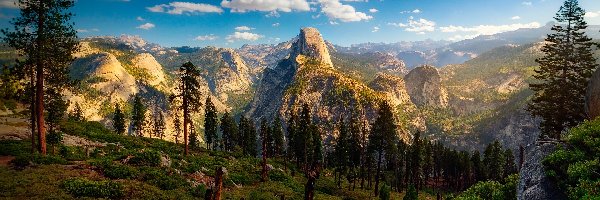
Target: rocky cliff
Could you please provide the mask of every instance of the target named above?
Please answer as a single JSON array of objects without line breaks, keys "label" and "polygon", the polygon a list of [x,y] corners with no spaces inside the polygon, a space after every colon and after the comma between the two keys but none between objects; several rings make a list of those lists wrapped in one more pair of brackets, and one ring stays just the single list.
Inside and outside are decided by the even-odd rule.
[{"label": "rocky cliff", "polygon": [[549,179],[546,175],[542,162],[544,158],[552,153],[558,148],[556,144],[548,143],[541,143],[537,144],[532,144],[525,155],[525,161],[520,171],[520,177],[517,192],[517,200],[556,200],[567,199],[566,195],[561,192],[556,183]]},{"label": "rocky cliff", "polygon": [[448,104],[448,95],[445,88],[442,86],[441,79],[440,75],[437,69],[431,66],[422,66],[414,69],[404,77],[406,83],[406,87],[409,94],[413,103],[419,106],[446,107]]}]

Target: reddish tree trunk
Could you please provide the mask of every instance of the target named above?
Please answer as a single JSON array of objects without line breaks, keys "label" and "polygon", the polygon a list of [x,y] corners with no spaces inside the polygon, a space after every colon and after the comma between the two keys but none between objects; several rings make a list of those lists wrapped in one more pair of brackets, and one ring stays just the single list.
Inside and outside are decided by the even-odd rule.
[{"label": "reddish tree trunk", "polygon": [[216,172],[215,183],[214,195],[213,200],[221,200],[221,195],[223,183],[223,177],[224,173],[223,171],[223,167],[218,167]]},{"label": "reddish tree trunk", "polygon": [[37,38],[36,40],[38,53],[36,67],[36,103],[36,112],[37,118],[36,118],[38,133],[39,150],[42,155],[46,155],[46,139],[44,121],[44,74],[43,69],[44,65],[43,58],[42,54],[44,53],[42,48],[44,45],[44,32],[45,14],[44,7],[45,9],[44,1],[40,1],[40,4],[38,12],[39,19],[38,23]]}]

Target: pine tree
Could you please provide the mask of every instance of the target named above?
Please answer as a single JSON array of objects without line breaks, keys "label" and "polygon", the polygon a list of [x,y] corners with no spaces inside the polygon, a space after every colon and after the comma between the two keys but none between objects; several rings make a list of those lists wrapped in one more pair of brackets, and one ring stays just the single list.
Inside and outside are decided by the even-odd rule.
[{"label": "pine tree", "polygon": [[125,116],[122,112],[120,108],[120,105],[117,103],[115,106],[115,111],[113,115],[113,128],[116,133],[122,135],[120,134],[124,134],[126,130],[125,123]]},{"label": "pine tree", "polygon": [[311,124],[312,126],[310,111],[308,104],[303,104],[298,124],[298,132],[296,135],[295,142],[297,143],[295,152],[301,161],[302,167],[303,169],[307,169],[307,163],[312,156],[308,150],[311,149],[312,142]]},{"label": "pine tree", "polygon": [[224,146],[225,151],[233,151],[238,144],[238,130],[237,125],[232,116],[227,112],[225,112],[221,119],[220,127],[222,134]]},{"label": "pine tree", "polygon": [[133,133],[131,134],[139,136],[143,136],[143,131],[146,124],[146,111],[147,109],[139,95],[136,95],[134,98],[132,113],[131,120],[131,125]]},{"label": "pine tree", "polygon": [[257,155],[257,134],[256,129],[254,125],[251,120],[246,120],[245,130],[244,137],[245,138],[244,145],[245,143],[244,151],[246,155],[255,156]]},{"label": "pine tree", "polygon": [[44,111],[45,101],[44,102],[45,90],[49,87],[60,91],[69,81],[68,73],[70,63],[74,60],[73,55],[78,49],[78,42],[74,25],[70,22],[73,15],[67,10],[74,6],[75,1],[71,0],[19,0],[18,5],[20,9],[20,16],[12,19],[10,23],[14,26],[12,29],[7,28],[0,31],[4,37],[3,39],[9,46],[14,48],[19,51],[26,60],[18,65],[24,71],[31,75],[32,84],[35,79],[35,109],[38,139],[39,143],[39,150],[44,156],[46,153],[46,135],[44,115]]},{"label": "pine tree", "polygon": [[78,121],[79,122],[86,121],[86,120],[83,113],[82,109],[79,103],[77,102],[76,101],[73,112],[69,115],[70,120]]},{"label": "pine tree", "polygon": [[559,140],[562,131],[575,126],[587,118],[584,108],[586,90],[588,81],[597,65],[595,58],[593,57],[592,48],[594,44],[585,32],[587,25],[584,19],[585,12],[579,5],[578,0],[566,0],[559,10],[554,18],[558,23],[551,28],[554,33],[548,35],[546,42],[542,49],[545,54],[544,57],[537,59],[536,62],[540,64],[540,68],[535,70],[536,74],[532,75],[540,82],[530,84],[530,88],[536,92],[528,108],[529,112],[535,117],[541,117],[542,119],[540,126],[542,134]]},{"label": "pine tree", "polygon": [[271,133],[273,140],[272,152],[274,153],[272,157],[277,157],[282,156],[285,151],[284,148],[285,148],[285,144],[284,134],[282,128],[282,124],[280,119],[278,115],[273,122],[271,129]]},{"label": "pine tree", "polygon": [[217,145],[215,144],[218,139],[217,133],[218,129],[218,122],[216,110],[210,96],[206,99],[205,107],[205,111],[204,126],[205,134],[204,134],[206,141],[207,149],[212,149],[214,150]]},{"label": "pine tree", "polygon": [[68,104],[64,99],[63,101],[62,95],[58,92],[54,90],[49,90],[47,93],[48,96],[47,101],[48,101],[47,105],[47,116],[48,120],[47,120],[49,131],[50,132],[54,132],[57,127],[64,118],[68,105]]},{"label": "pine tree", "polygon": [[153,131],[156,136],[161,139],[163,139],[164,138],[165,128],[166,130],[164,117],[162,113],[162,112],[159,111],[157,117],[155,114],[153,126]]},{"label": "pine tree", "polygon": [[288,158],[290,159],[294,159],[296,162],[297,167],[300,167],[300,161],[298,151],[297,151],[299,143],[297,140],[298,138],[298,126],[299,120],[295,112],[293,110],[288,120],[287,125],[287,139],[288,137],[287,146]]},{"label": "pine tree", "polygon": [[350,134],[348,143],[349,147],[349,158],[351,169],[352,174],[351,181],[352,179],[353,188],[355,188],[355,182],[358,177],[359,179],[359,173],[358,169],[360,168],[362,161],[362,156],[361,135],[360,125],[356,117],[354,116],[350,119],[349,126],[349,134]]},{"label": "pine tree", "polygon": [[174,132],[174,136],[176,144],[179,144],[179,139],[181,136],[181,122],[178,114],[175,111],[173,119]]},{"label": "pine tree", "polygon": [[408,189],[404,197],[403,196],[403,200],[418,200],[418,193],[414,186],[414,185],[410,184],[412,185],[409,185]]},{"label": "pine tree", "polygon": [[189,126],[190,126],[189,143],[189,148],[194,149],[198,148],[198,135],[196,131],[195,127],[193,123],[190,123]]},{"label": "pine tree", "polygon": [[261,147],[262,158],[262,162],[261,181],[263,181],[263,182],[267,181],[268,175],[267,166],[268,150],[268,146],[267,144],[269,140],[269,128],[265,119],[264,118],[261,120],[260,127],[260,133],[262,148]]},{"label": "pine tree", "polygon": [[337,174],[338,172],[337,183],[338,187],[342,186],[341,185],[341,176],[345,175],[346,171],[347,171],[347,167],[351,166],[349,162],[350,160],[350,140],[349,131],[347,127],[342,118],[341,118],[338,125],[338,131],[339,135],[336,139],[335,147],[334,148],[335,163]]},{"label": "pine tree", "polygon": [[480,152],[476,150],[473,153],[470,160],[473,166],[473,171],[474,173],[473,178],[473,182],[477,182],[485,180],[484,167],[481,161],[481,159]]},{"label": "pine tree", "polygon": [[378,116],[375,121],[372,127],[373,127],[369,136],[369,143],[368,147],[369,151],[375,154],[375,158],[377,162],[376,166],[375,179],[375,188],[374,190],[375,196],[378,196],[379,181],[380,181],[384,154],[389,153],[395,151],[397,142],[399,140],[396,132],[396,128],[395,121],[391,108],[387,102],[382,102],[378,112]]},{"label": "pine tree", "polygon": [[515,158],[513,153],[512,150],[508,149],[506,149],[503,154],[505,159],[504,163],[505,163],[504,167],[503,178],[505,178],[513,174],[514,174],[518,173],[517,168],[515,162]]},{"label": "pine tree", "polygon": [[409,170],[410,176],[410,183],[415,186],[416,190],[419,191],[420,187],[420,180],[422,169],[422,141],[420,138],[420,133],[421,132],[417,131],[414,136],[412,144],[410,148],[410,154],[408,159],[410,159],[410,166]]},{"label": "pine tree", "polygon": [[177,91],[179,93],[171,95],[169,99],[173,103],[177,103],[182,102],[176,106],[176,111],[183,111],[183,122],[184,144],[184,155],[187,155],[189,151],[188,141],[188,127],[192,122],[191,118],[192,114],[199,111],[202,103],[201,102],[200,84],[199,80],[200,76],[200,72],[197,67],[192,64],[191,62],[187,62],[182,65],[177,72],[179,76],[179,81]]}]

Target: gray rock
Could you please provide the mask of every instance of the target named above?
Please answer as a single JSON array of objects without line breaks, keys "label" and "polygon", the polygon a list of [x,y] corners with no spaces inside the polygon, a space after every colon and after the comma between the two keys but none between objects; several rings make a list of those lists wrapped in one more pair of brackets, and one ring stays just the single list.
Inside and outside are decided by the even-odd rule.
[{"label": "gray rock", "polygon": [[539,143],[529,149],[525,156],[525,160],[520,173],[520,178],[517,193],[517,199],[522,200],[554,200],[567,199],[564,193],[562,193],[554,182],[547,177],[542,162],[545,157],[555,151],[557,148],[556,144],[548,143]]}]

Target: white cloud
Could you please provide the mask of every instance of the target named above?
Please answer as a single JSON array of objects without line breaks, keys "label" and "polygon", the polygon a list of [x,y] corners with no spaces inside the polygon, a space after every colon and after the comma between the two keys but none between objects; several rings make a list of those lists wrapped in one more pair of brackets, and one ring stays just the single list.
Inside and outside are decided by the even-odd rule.
[{"label": "white cloud", "polygon": [[16,0],[0,0],[0,8],[19,9],[18,8],[20,7],[18,7],[16,3],[15,5]]},{"label": "white cloud", "polygon": [[248,31],[254,29],[254,28],[246,26],[238,26],[240,27],[235,27],[235,30],[238,31]]},{"label": "white cloud", "polygon": [[341,1],[352,2],[368,2],[368,0],[343,0]]},{"label": "white cloud", "polygon": [[533,5],[532,4],[532,2],[530,1],[526,1],[522,2],[522,5],[529,6]]},{"label": "white cloud", "polygon": [[232,43],[236,41],[244,40],[251,41],[255,41],[259,39],[264,37],[264,36],[248,32],[234,32],[234,34],[228,35],[225,39],[228,41],[226,42]]},{"label": "white cloud", "polygon": [[374,33],[379,31],[380,29],[380,27],[379,26],[375,26],[375,28],[374,26],[371,32],[373,32]]},{"label": "white cloud", "polygon": [[143,24],[135,28],[147,30],[151,29],[155,27],[155,25],[151,23],[147,23]]},{"label": "white cloud", "polygon": [[218,36],[216,36],[212,34],[208,35],[204,35],[198,36],[193,40],[200,41],[210,41],[218,39]]},{"label": "white cloud", "polygon": [[594,18],[600,16],[600,11],[596,12],[586,12],[585,17],[588,18]]},{"label": "white cloud", "polygon": [[138,21],[145,21],[145,19],[139,16],[135,19]]},{"label": "white cloud", "polygon": [[221,6],[226,8],[230,8],[232,12],[260,11],[279,11],[283,12],[300,11],[309,11],[310,9],[309,3],[305,0],[284,0],[286,1],[278,0],[222,0]]},{"label": "white cloud", "polygon": [[205,13],[222,13],[223,11],[221,8],[213,5],[200,3],[180,2],[172,2],[168,4],[162,4],[151,7],[147,7],[148,10],[152,12],[156,12],[172,14],[179,15],[186,13],[186,14]]},{"label": "white cloud", "polygon": [[510,18],[513,20],[518,20],[522,18],[519,16],[514,16]]},{"label": "white cloud", "polygon": [[273,27],[277,27],[280,26],[280,23],[276,23],[272,24]]},{"label": "white cloud", "polygon": [[402,11],[399,13],[404,14],[411,13],[418,14],[422,12],[420,9],[413,9],[415,10],[410,10]]},{"label": "white cloud", "polygon": [[372,19],[373,17],[361,12],[356,11],[355,8],[349,5],[345,5],[339,2],[339,0],[317,0],[321,5],[321,9],[323,13],[329,17],[330,19],[334,19],[339,20],[343,22],[353,22]]},{"label": "white cloud", "polygon": [[339,23],[335,21],[329,21],[329,24],[334,25],[339,25]]},{"label": "white cloud", "polygon": [[84,33],[93,32],[97,32],[100,30],[96,28],[91,28],[93,29],[77,29],[76,31],[79,33]]},{"label": "white cloud", "polygon": [[264,16],[266,17],[270,17],[268,18],[273,17],[277,18],[281,16],[280,15],[279,12],[275,11],[273,11],[269,12],[269,13]]},{"label": "white cloud", "polygon": [[482,25],[470,27],[457,26],[449,25],[451,26],[440,27],[440,31],[448,33],[461,32],[468,32],[473,33],[476,35],[491,35],[503,32],[512,31],[522,28],[537,28],[541,27],[541,24],[537,22],[531,22],[533,23],[522,24],[522,23],[503,25]]},{"label": "white cloud", "polygon": [[412,16],[410,16],[407,22],[408,23],[388,23],[388,25],[404,28],[405,31],[414,32],[418,34],[424,34],[427,32],[432,32],[435,30],[436,22],[432,21],[426,19],[420,18],[417,20]]},{"label": "white cloud", "polygon": [[370,14],[371,13],[375,13],[379,11],[378,10],[374,8],[373,8],[369,9]]},{"label": "white cloud", "polygon": [[454,36],[447,38],[448,40],[453,41],[459,41],[467,39],[471,39],[476,37],[479,35],[454,35]]}]

